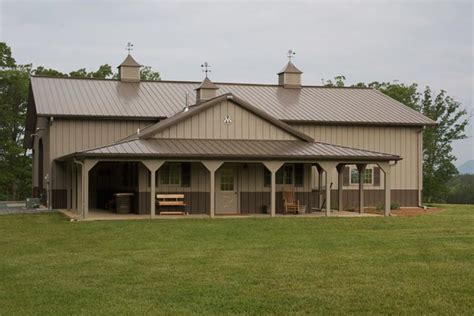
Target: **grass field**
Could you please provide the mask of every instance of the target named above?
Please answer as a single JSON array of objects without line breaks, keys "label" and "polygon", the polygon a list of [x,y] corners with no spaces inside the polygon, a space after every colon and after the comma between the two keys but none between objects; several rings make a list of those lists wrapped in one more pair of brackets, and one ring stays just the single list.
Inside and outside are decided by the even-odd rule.
[{"label": "grass field", "polygon": [[266,219],[198,219],[69,223],[60,214],[16,215],[0,216],[0,314],[72,314],[153,313],[176,314],[269,313],[273,314],[308,313],[472,314],[474,310],[474,206],[442,206],[445,210],[434,215],[406,218],[288,218]]}]

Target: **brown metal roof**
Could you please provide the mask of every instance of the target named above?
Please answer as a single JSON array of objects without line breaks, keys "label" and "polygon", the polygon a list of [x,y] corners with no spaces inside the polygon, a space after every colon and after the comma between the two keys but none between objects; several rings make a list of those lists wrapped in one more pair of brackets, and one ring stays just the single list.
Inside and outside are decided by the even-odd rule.
[{"label": "brown metal roof", "polygon": [[313,142],[314,139],[285,123],[271,116],[230,93],[216,97],[201,104],[190,107],[188,111],[179,113],[171,117],[161,121],[142,130],[139,135],[135,135],[137,138],[146,139],[159,132],[187,118],[197,114],[213,106],[218,104],[227,99],[276,126],[299,139],[309,142]]},{"label": "brown metal roof", "polygon": [[65,156],[59,159],[66,159],[72,157],[136,157],[173,158],[177,159],[181,158],[190,159],[198,158],[207,159],[238,159],[249,160],[253,159],[266,160],[275,159],[298,160],[326,160],[333,159],[349,161],[378,161],[401,160],[400,156],[334,145],[318,142],[306,142],[297,140],[283,141],[259,140],[215,140],[193,139],[135,139],[89,150]]},{"label": "brown metal roof", "polygon": [[[277,85],[237,84],[231,83],[216,83],[219,88],[217,95],[231,93],[280,120],[329,124],[340,123],[344,124],[417,125],[433,124],[433,121],[393,99],[373,89],[304,86],[300,89],[286,89]],[[114,80],[81,79],[63,78],[31,77],[31,86],[38,115],[57,116],[82,116],[145,118],[169,117],[183,110],[185,103],[185,94],[189,94],[191,104],[196,103],[194,90],[201,82],[155,81],[151,82],[127,83]]]}]

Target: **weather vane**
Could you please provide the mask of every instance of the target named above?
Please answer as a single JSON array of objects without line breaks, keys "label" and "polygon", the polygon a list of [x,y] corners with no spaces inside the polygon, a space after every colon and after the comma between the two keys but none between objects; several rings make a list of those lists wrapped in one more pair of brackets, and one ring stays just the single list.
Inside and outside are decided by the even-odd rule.
[{"label": "weather vane", "polygon": [[203,71],[205,74],[207,79],[208,75],[208,73],[212,71],[209,68],[211,67],[207,61],[205,62],[202,64],[201,63],[201,68],[203,68],[202,72]]},{"label": "weather vane", "polygon": [[289,60],[290,63],[291,61],[291,60],[295,55],[296,53],[292,50],[290,49],[289,51],[288,49],[287,56]]},{"label": "weather vane", "polygon": [[133,49],[133,45],[134,46],[131,42],[128,42],[126,46],[126,50],[128,50],[129,55],[130,53]]}]

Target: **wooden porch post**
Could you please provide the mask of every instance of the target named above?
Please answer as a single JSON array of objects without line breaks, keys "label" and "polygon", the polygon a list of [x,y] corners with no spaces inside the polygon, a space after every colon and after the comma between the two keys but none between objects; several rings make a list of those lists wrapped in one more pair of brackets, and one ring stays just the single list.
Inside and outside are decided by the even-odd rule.
[{"label": "wooden porch post", "polygon": [[364,177],[367,164],[357,164],[357,166],[359,177],[359,213],[363,213],[364,211]]},{"label": "wooden porch post", "polygon": [[333,182],[332,175],[332,173],[336,167],[338,163],[336,162],[330,162],[326,161],[324,162],[320,162],[318,163],[322,169],[324,169],[326,176],[326,216],[330,216],[331,208],[331,186]]},{"label": "wooden porch post", "polygon": [[285,162],[279,161],[265,161],[267,162],[263,162],[264,166],[271,172],[271,217],[275,217],[276,215],[276,173],[281,167],[284,163]]},{"label": "wooden porch post", "polygon": [[166,162],[162,160],[143,160],[142,163],[150,172],[150,219],[153,219],[155,217],[156,209],[155,199],[156,185],[156,171]]},{"label": "wooden porch post", "polygon": [[338,176],[338,209],[339,211],[343,211],[343,180],[345,164],[340,164],[337,166]]},{"label": "wooden porch post", "polygon": [[225,162],[221,161],[202,161],[202,164],[209,170],[210,174],[210,211],[209,209],[210,214],[209,214],[212,219],[215,215],[215,173],[218,168]]},{"label": "wooden porch post", "polygon": [[82,204],[83,208],[83,219],[87,219],[89,210],[89,173],[92,168],[98,163],[98,160],[97,160],[87,159],[89,160],[84,160],[83,164],[82,173],[82,185],[83,187],[82,192],[83,200]]},{"label": "wooden porch post", "polygon": [[380,162],[382,163],[378,163],[379,167],[384,171],[384,189],[385,197],[384,214],[385,216],[389,216],[391,212],[391,168],[392,166],[388,163],[390,162]]}]

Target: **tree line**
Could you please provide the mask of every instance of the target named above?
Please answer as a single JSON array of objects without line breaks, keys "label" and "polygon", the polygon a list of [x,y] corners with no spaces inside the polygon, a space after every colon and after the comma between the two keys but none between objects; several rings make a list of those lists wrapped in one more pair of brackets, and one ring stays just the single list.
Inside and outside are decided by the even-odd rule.
[{"label": "tree line", "polygon": [[[84,67],[67,73],[42,66],[35,67],[31,64],[18,64],[12,55],[11,48],[4,42],[0,42],[0,200],[22,200],[31,195],[31,184],[32,162],[31,153],[22,146],[24,140],[29,82],[31,75],[57,77],[113,79],[118,77],[118,73],[113,73],[111,65],[103,64],[95,71],[87,71]],[[144,66],[141,70],[140,76],[142,80],[160,80],[160,74],[149,66]]]},{"label": "tree line", "polygon": [[[12,55],[10,47],[4,42],[0,42],[0,196],[0,200],[19,200],[31,195],[31,177],[32,161],[30,153],[23,148],[29,80],[30,75],[83,78],[116,78],[118,73],[113,73],[111,65],[106,64],[102,65],[95,71],[88,71],[84,68],[65,73],[41,66],[35,67],[31,64],[18,65]],[[456,159],[452,152],[452,142],[466,137],[465,130],[468,123],[468,116],[462,105],[451,97],[443,90],[435,94],[428,85],[421,92],[416,83],[406,84],[398,82],[379,82],[375,81],[370,83],[358,83],[352,86],[363,87],[368,87],[376,89],[437,122],[437,126],[429,126],[424,128],[423,137],[423,175],[424,187],[423,194],[425,202],[445,202],[452,190],[450,184],[456,177],[458,173],[454,163]],[[160,73],[145,65],[141,71],[141,80],[160,80]],[[338,76],[331,80],[324,81],[325,86],[345,86],[345,76]]]}]

